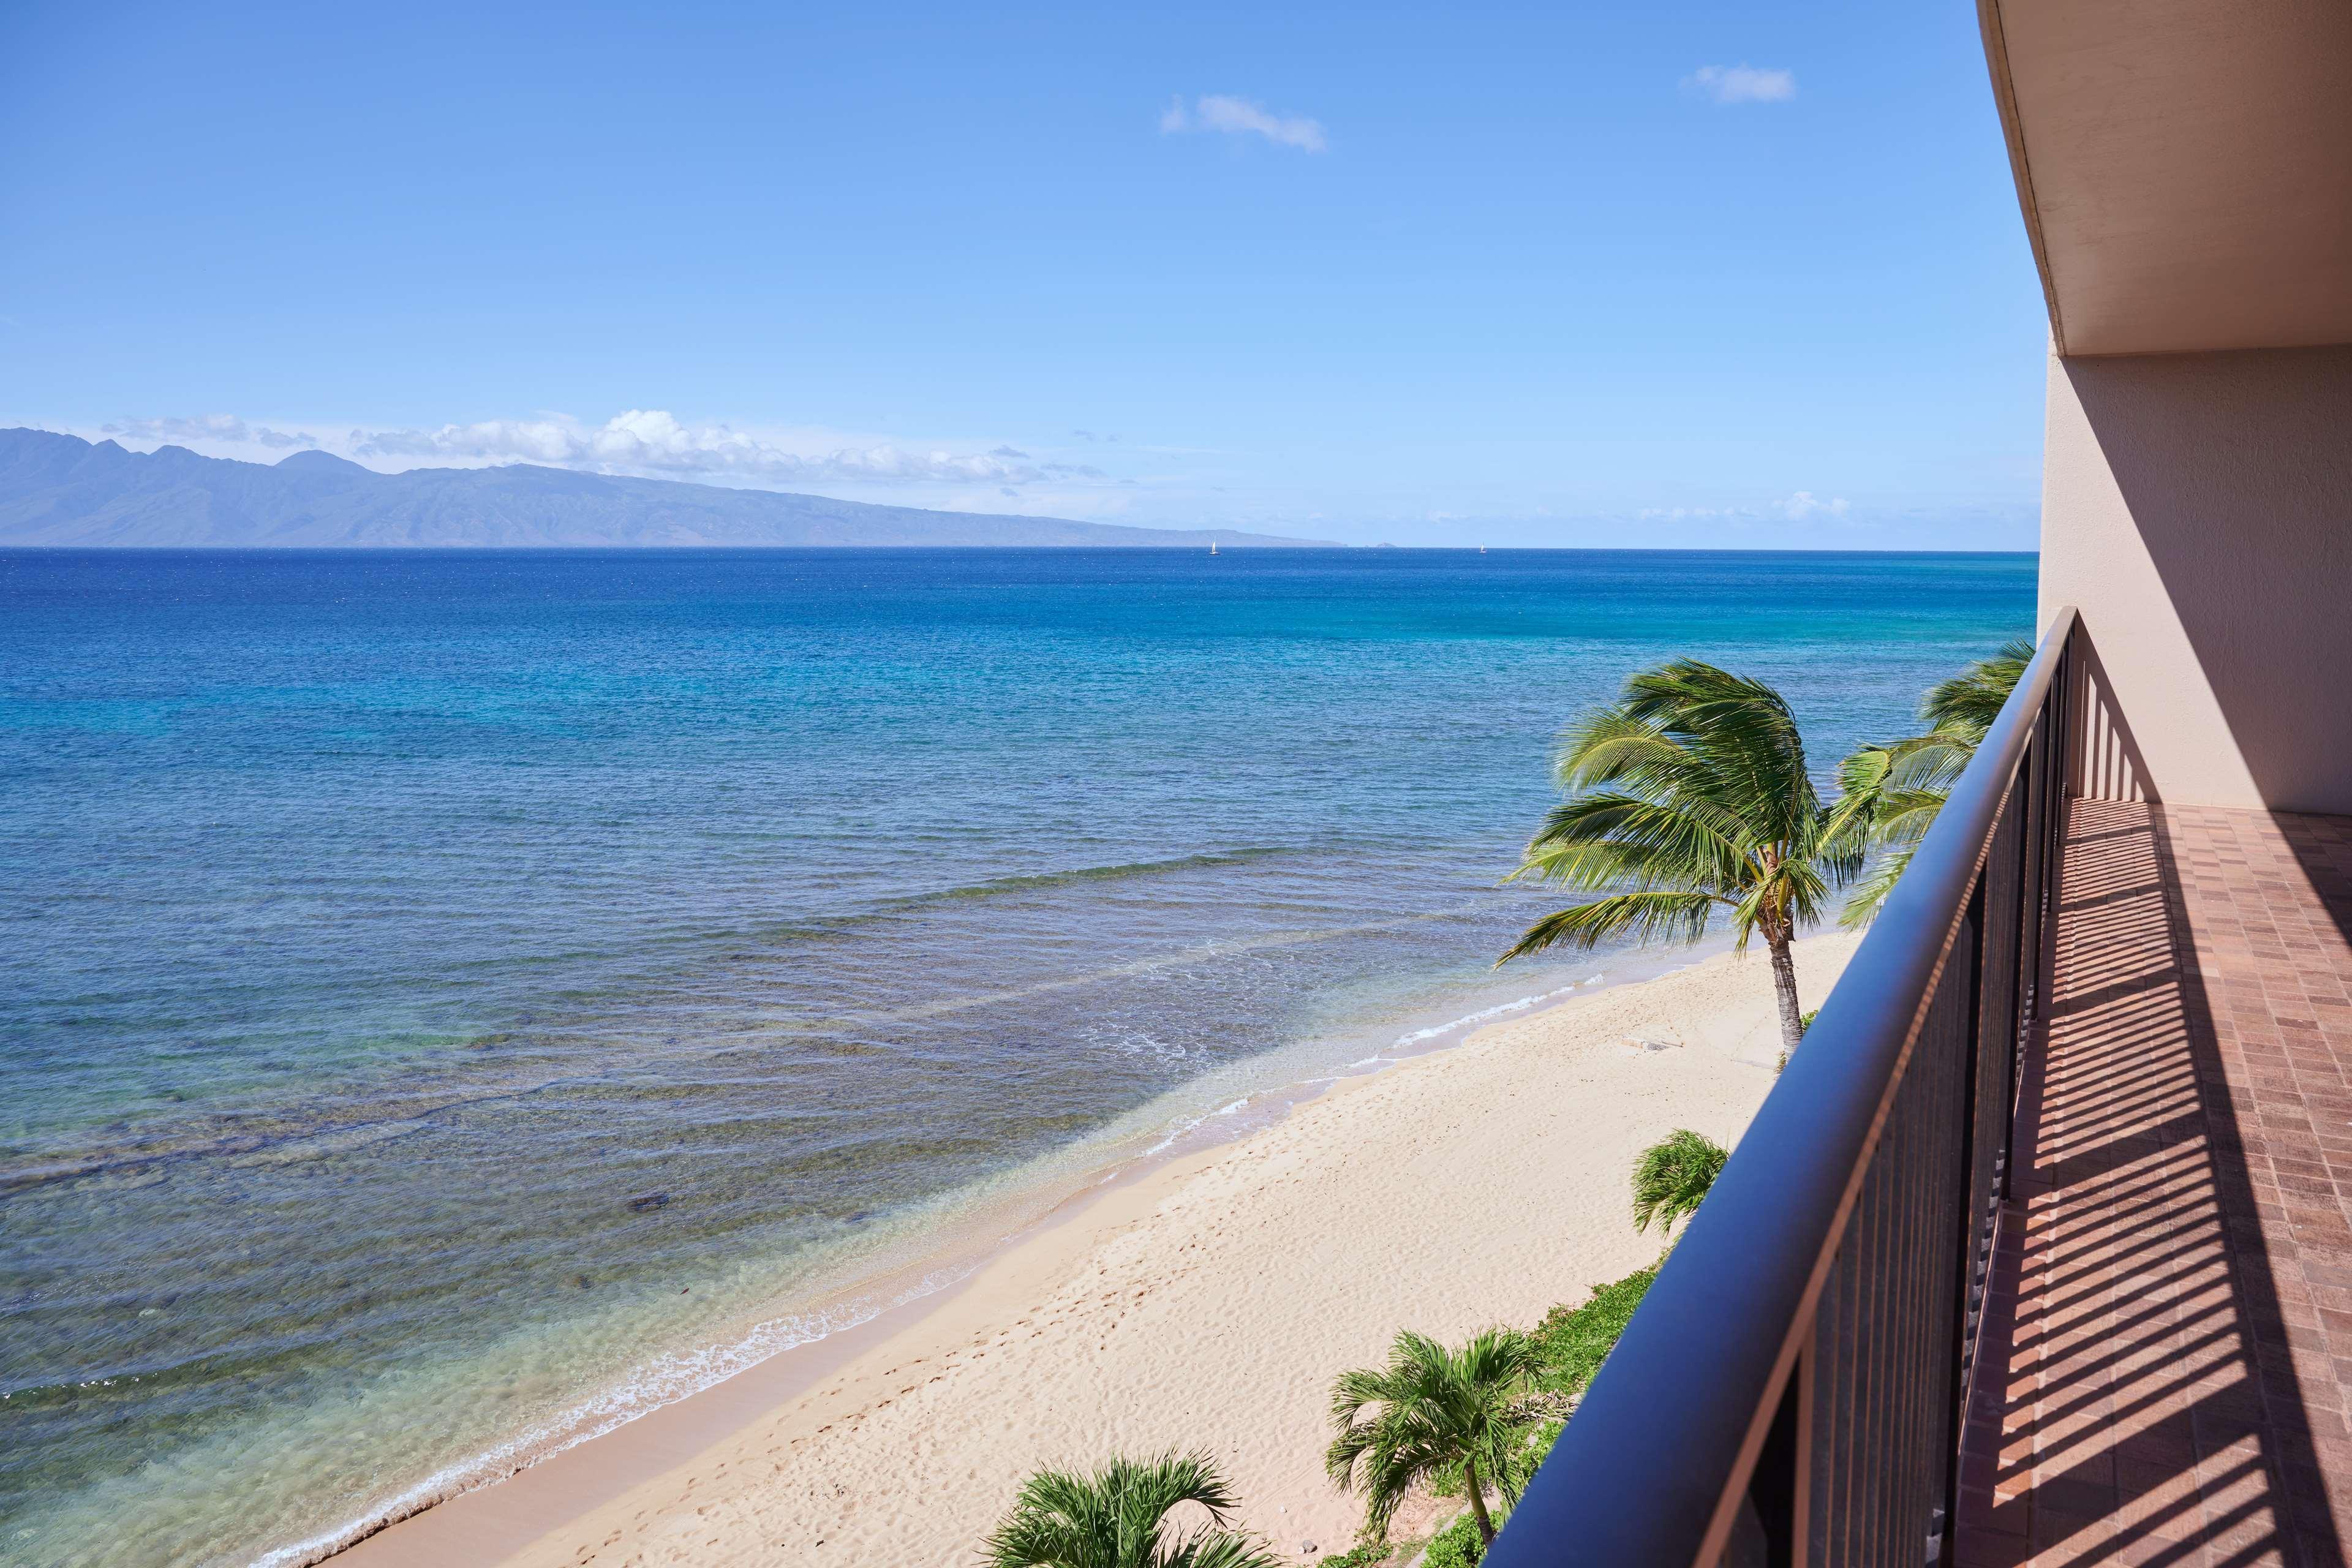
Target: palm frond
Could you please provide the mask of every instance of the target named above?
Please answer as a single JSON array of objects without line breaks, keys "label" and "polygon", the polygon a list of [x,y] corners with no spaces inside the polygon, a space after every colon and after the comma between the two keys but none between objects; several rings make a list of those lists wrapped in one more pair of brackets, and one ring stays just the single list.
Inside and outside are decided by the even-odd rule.
[{"label": "palm frond", "polygon": [[1696,660],[1684,658],[1631,677],[1621,707],[1629,717],[1653,725],[1696,760],[1707,779],[1706,796],[1750,825],[1751,836],[1765,842],[1806,837],[1808,821],[1820,806],[1806,766],[1801,731],[1784,700],[1771,687]]},{"label": "palm frond", "polygon": [[1562,790],[1578,790],[1632,783],[1646,788],[1669,787],[1696,767],[1695,759],[1654,726],[1628,714],[1622,707],[1604,707],[1570,724],[1562,731],[1555,759],[1555,775]]},{"label": "palm frond", "polygon": [[1911,737],[1893,743],[1888,749],[1892,763],[1885,787],[1894,791],[1924,791],[1947,792],[1960,775],[1974,754],[1975,743],[1948,730]]},{"label": "palm frond", "polygon": [[1876,845],[1916,845],[1949,797],[1946,791],[1918,791],[1889,795],[1882,804],[1872,838]]},{"label": "palm frond", "polygon": [[[1117,1458],[1092,1475],[1052,1469],[1032,1475],[1016,1496],[1013,1510],[982,1546],[991,1568],[1269,1568],[1278,1561],[1252,1538],[1223,1528],[1238,1502],[1230,1486],[1208,1455],[1171,1452],[1145,1460]],[[1169,1534],[1167,1515],[1184,1503],[1197,1505],[1208,1514],[1208,1523],[1192,1533]]]},{"label": "palm frond", "polygon": [[1971,747],[1982,740],[2037,651],[2030,640],[2013,637],[1988,658],[1931,689],[1923,700],[1919,715],[1931,730],[1949,731],[1965,737]]},{"label": "palm frond", "polygon": [[1181,1543],[1177,1550],[1161,1558],[1161,1568],[1283,1568],[1283,1560],[1264,1543],[1252,1537],[1227,1531],[1205,1531]]},{"label": "palm frond", "polygon": [[1840,924],[1845,930],[1860,930],[1869,926],[1907,866],[1916,847],[1916,841],[1888,850],[1851,889],[1840,915]]},{"label": "palm frond", "polygon": [[1533,1335],[1513,1330],[1491,1328],[1475,1334],[1454,1358],[1459,1379],[1469,1384],[1483,1387],[1508,1387],[1534,1375],[1541,1364],[1540,1344]]},{"label": "palm frond", "polygon": [[1633,1213],[1637,1230],[1646,1232],[1654,1220],[1669,1234],[1676,1222],[1696,1212],[1728,1158],[1727,1149],[1689,1129],[1678,1129],[1643,1151],[1637,1160],[1633,1177]]},{"label": "palm frond", "polygon": [[1529,843],[1513,879],[1538,879],[1589,888],[1630,883],[1638,887],[1726,887],[1736,883],[1751,851],[1735,822],[1703,804],[1675,800],[1659,802],[1612,792],[1595,792],[1573,797],[1552,808]]},{"label": "palm frond", "polygon": [[1538,921],[1496,961],[1497,964],[1558,946],[1586,952],[1612,938],[1630,935],[1643,942],[1689,943],[1703,936],[1713,911],[1724,901],[1711,893],[1650,890],[1611,895],[1559,910]]}]

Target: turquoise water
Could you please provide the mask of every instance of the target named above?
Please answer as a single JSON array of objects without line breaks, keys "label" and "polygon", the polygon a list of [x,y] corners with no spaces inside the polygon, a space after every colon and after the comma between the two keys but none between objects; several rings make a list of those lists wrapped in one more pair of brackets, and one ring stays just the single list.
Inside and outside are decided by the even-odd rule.
[{"label": "turquoise water", "polygon": [[1178,1134],[1248,1089],[1325,1072],[1472,1012],[1558,988],[1610,962],[1487,968],[1541,897],[1494,885],[1549,798],[1545,759],[1557,726],[1644,662],[1687,652],[1771,679],[1795,702],[1822,773],[1855,741],[1900,732],[1922,688],[2031,623],[2032,558],[1636,552],[1229,552],[0,553],[0,1560],[47,1564],[290,1561],[385,1509],[619,1419],[923,1286],[903,1271],[937,1236]]}]

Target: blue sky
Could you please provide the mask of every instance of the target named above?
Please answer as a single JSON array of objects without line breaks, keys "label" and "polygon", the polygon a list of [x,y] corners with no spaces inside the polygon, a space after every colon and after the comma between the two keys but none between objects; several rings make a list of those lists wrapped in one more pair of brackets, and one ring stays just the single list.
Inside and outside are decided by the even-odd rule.
[{"label": "blue sky", "polygon": [[1969,5],[1118,6],[89,6],[18,2],[0,24],[0,421],[268,460],[310,442],[382,468],[523,459],[923,505],[1297,532],[1362,542],[2030,548],[2036,531],[2044,323]]}]

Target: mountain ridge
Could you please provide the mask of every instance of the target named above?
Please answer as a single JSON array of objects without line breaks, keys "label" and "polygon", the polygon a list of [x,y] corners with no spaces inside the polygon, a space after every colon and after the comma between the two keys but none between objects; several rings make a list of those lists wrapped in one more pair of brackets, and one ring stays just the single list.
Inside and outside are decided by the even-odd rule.
[{"label": "mountain ridge", "polygon": [[0,430],[0,544],[110,548],[566,548],[893,546],[1335,547],[1332,542],[1218,530],[1170,530],[1043,517],[946,511],[521,465],[380,473],[325,452],[306,449],[272,465],[207,457],[171,445],[145,454],[60,433],[19,427]]}]

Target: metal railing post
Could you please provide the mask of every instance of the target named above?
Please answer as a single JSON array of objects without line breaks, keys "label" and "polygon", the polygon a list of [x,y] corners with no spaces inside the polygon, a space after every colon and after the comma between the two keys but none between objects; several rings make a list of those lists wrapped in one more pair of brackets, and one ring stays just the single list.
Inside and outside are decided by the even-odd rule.
[{"label": "metal railing post", "polygon": [[1947,1402],[1941,1500],[1933,1515],[1933,1562],[1948,1567],[1954,1561],[1959,1472],[1958,1447],[1969,1397],[1970,1327],[1979,1262],[1974,1163],[1984,1019],[1982,1003],[1985,973],[1987,874],[1979,872],[1955,950],[1973,949],[1961,1081],[1961,1201],[1958,1207],[1958,1285],[1948,1306],[1949,1320],[1947,1363],[1950,1384]]}]

